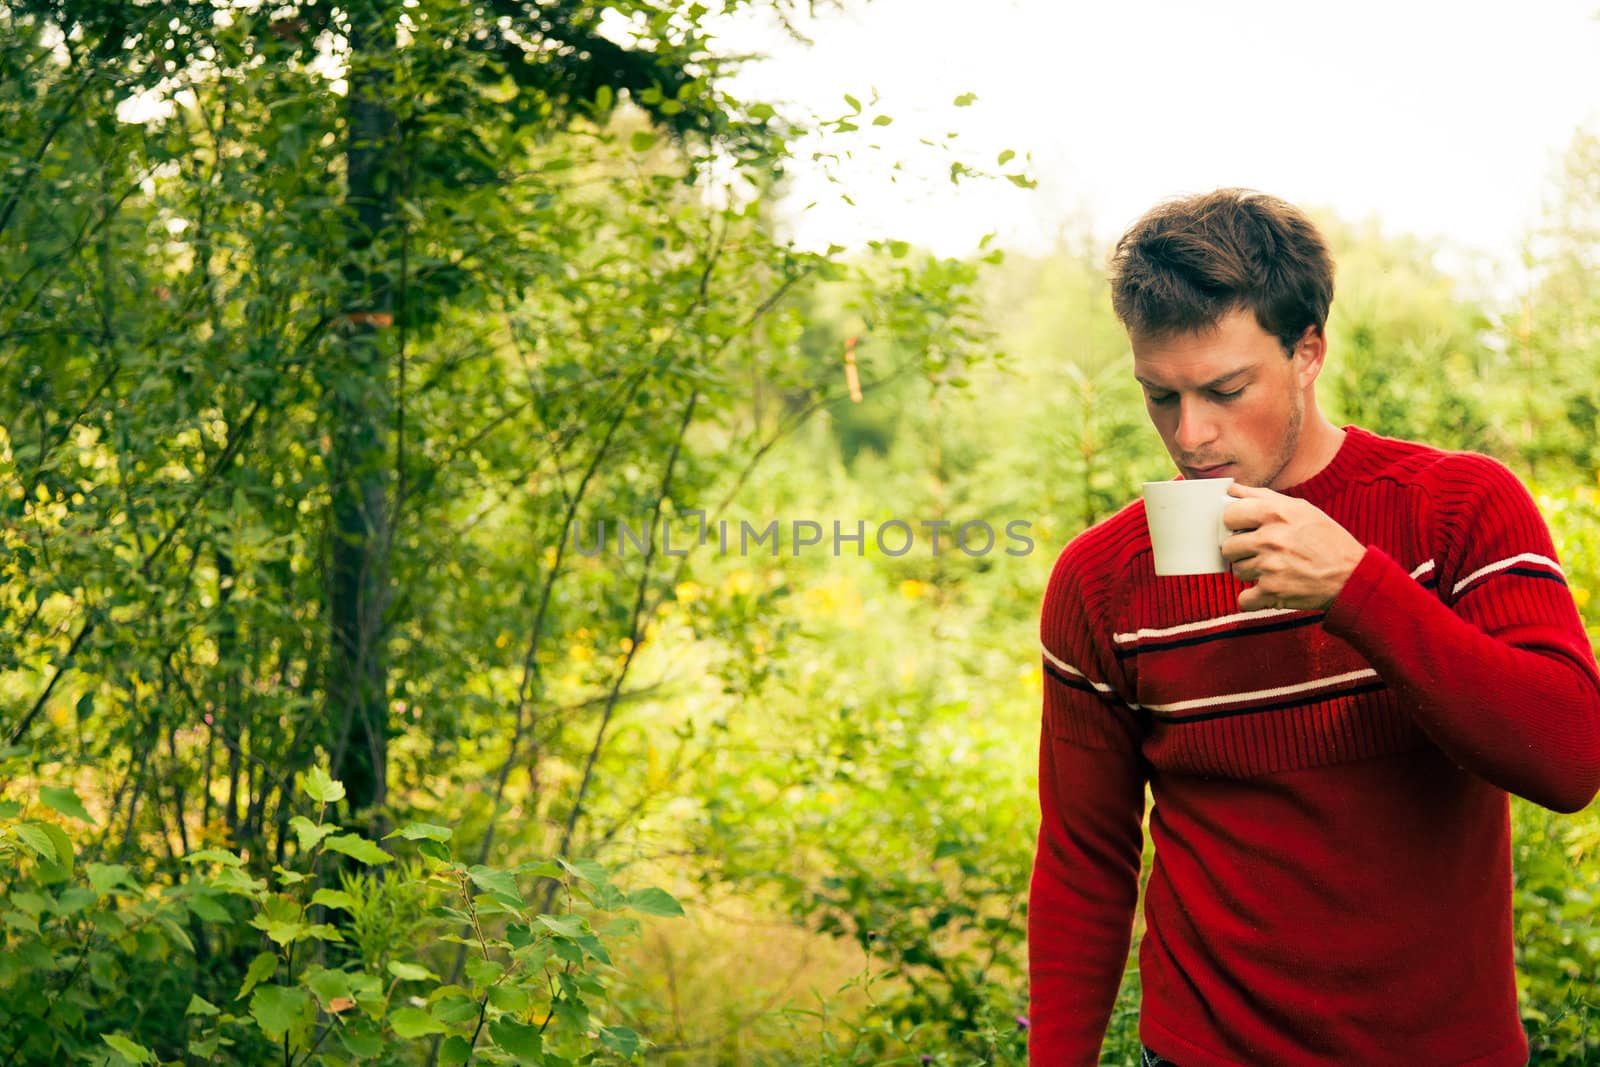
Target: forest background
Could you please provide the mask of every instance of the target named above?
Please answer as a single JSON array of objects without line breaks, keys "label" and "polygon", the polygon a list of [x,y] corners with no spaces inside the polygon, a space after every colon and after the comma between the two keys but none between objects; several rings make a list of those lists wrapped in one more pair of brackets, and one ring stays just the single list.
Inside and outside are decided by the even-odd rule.
[{"label": "forest background", "polygon": [[[1021,1064],[1027,1035],[1023,906],[1035,832],[1039,597],[1059,546],[1171,469],[1145,419],[1103,283],[1104,247],[1065,233],[1047,255],[934,256],[901,239],[809,252],[786,242],[775,211],[789,166],[873,153],[871,134],[896,120],[851,95],[835,117],[802,126],[767,103],[732,98],[706,23],[756,6],[357,0],[258,7],[37,0],[0,8],[0,1064],[307,1063]],[[1444,270],[1431,243],[1322,213],[1340,268],[1323,399],[1338,421],[1501,457],[1534,487],[1587,624],[1600,627],[1600,218],[1600,136],[1578,130],[1528,251],[1526,286],[1493,300]],[[1518,985],[1536,1064],[1600,1064],[1600,812],[1561,817],[1515,801]],[[976,160],[937,133],[922,145],[960,183],[1032,184],[1023,148]],[[1131,961],[1103,1062],[1136,1063],[1137,972]],[[805,6],[773,0],[761,12],[802,24]]]}]

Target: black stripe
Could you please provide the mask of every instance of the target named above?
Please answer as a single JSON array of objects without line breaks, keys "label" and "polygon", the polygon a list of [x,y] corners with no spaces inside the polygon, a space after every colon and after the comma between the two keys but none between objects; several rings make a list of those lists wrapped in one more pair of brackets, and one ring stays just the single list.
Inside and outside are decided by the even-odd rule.
[{"label": "black stripe", "polygon": [[1069,675],[1055,667],[1049,660],[1045,660],[1043,664],[1046,673],[1068,687],[1099,695],[1097,691],[1084,679]]},{"label": "black stripe", "polygon": [[1195,645],[1237,636],[1246,636],[1292,629],[1321,622],[1325,617],[1324,612],[1290,619],[1215,631],[1190,637],[1178,638],[1151,644],[1136,644],[1132,646],[1118,648],[1115,653],[1117,657],[1124,658],[1146,652],[1154,652]]},{"label": "black stripe", "polygon": [[1177,725],[1209,721],[1223,718],[1253,714],[1315,704],[1338,698],[1354,696],[1386,689],[1386,684],[1380,679],[1348,687],[1325,691],[1314,695],[1271,704],[1201,713],[1190,716],[1169,716],[1162,713],[1152,713],[1156,721]]},{"label": "black stripe", "polygon": [[1438,585],[1439,579],[1436,572],[1431,572],[1429,577],[1423,578],[1418,583],[1425,588],[1433,588]]},{"label": "black stripe", "polygon": [[1541,578],[1557,581],[1563,585],[1567,584],[1564,576],[1549,571],[1529,568],[1512,567],[1501,573],[1513,574],[1530,577]]},{"label": "black stripe", "polygon": [[1105,704],[1134,712],[1119,696],[1105,693],[1095,688],[1084,679],[1069,675],[1058,669],[1048,660],[1043,660],[1043,666],[1045,673],[1067,687],[1095,696]]},{"label": "black stripe", "polygon": [[1552,580],[1565,586],[1567,582],[1563,576],[1545,569],[1540,569],[1513,566],[1498,572],[1488,574],[1472,580],[1470,584],[1454,595],[1459,596],[1492,578],[1505,574]]}]

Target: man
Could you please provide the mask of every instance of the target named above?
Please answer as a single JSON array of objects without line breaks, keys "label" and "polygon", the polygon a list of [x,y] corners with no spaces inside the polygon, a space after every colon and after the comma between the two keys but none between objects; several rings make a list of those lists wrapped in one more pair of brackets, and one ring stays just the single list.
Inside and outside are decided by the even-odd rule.
[{"label": "man", "polygon": [[1237,189],[1158,205],[1120,240],[1112,259],[1113,304],[1128,333],[1149,416],[1183,478],[1233,477],[1223,553],[1232,573],[1155,578],[1141,502],[1076,537],[1057,560],[1042,609],[1045,691],[1039,762],[1042,821],[1030,894],[1030,1061],[1048,1067],[1095,1065],[1129,948],[1140,866],[1146,782],[1155,802],[1148,822],[1154,847],[1139,957],[1145,1061],[1191,1067],[1454,1065],[1501,1067],[1528,1062],[1514,979],[1508,793],[1565,813],[1582,809],[1600,788],[1600,675],[1546,527],[1526,489],[1498,462],[1334,426],[1319,410],[1314,386],[1324,364],[1333,267],[1323,239],[1304,214],[1278,199]]}]

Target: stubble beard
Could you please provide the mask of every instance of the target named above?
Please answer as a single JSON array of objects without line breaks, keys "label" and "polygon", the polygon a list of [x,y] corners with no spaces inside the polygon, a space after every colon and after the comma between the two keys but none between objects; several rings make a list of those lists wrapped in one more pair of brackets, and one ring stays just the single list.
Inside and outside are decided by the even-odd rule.
[{"label": "stubble beard", "polygon": [[1283,446],[1277,458],[1277,463],[1271,474],[1259,483],[1262,487],[1282,489],[1288,487],[1276,485],[1279,478],[1295,457],[1302,428],[1304,413],[1304,399],[1301,393],[1292,393],[1293,399],[1288,422],[1283,435]]}]

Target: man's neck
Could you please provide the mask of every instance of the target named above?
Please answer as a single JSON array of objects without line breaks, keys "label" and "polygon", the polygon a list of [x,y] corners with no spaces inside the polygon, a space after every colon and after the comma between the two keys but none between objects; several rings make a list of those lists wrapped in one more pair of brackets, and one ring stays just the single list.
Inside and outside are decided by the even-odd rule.
[{"label": "man's neck", "polygon": [[1308,405],[1298,448],[1294,457],[1274,481],[1271,488],[1280,490],[1298,485],[1314,477],[1331,463],[1343,444],[1347,432],[1330,422],[1318,409],[1313,402]]}]

